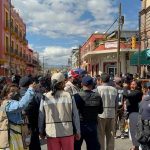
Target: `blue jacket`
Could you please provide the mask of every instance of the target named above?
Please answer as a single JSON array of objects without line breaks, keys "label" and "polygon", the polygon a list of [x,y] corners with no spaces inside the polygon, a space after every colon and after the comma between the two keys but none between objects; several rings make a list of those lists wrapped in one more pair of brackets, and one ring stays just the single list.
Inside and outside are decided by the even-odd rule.
[{"label": "blue jacket", "polygon": [[27,108],[28,104],[32,101],[34,94],[35,94],[33,88],[30,87],[25,94],[21,99],[20,101],[12,100],[11,99],[6,107],[6,111],[8,116],[9,121],[13,122],[11,123],[19,124],[23,123],[21,112],[26,108]]}]

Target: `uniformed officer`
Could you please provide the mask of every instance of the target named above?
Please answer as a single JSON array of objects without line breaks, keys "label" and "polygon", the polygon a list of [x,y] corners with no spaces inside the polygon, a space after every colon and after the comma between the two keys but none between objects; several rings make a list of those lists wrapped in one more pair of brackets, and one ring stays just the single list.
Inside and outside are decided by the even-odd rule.
[{"label": "uniformed officer", "polygon": [[81,134],[81,138],[80,140],[75,142],[75,150],[81,150],[81,146],[84,139],[86,141],[87,149],[88,150],[93,150],[93,146],[94,146],[94,150],[100,150],[100,145],[98,141],[97,130],[97,115],[103,113],[103,105],[101,97],[99,94],[92,91],[93,87],[93,78],[90,76],[86,76],[82,78],[83,91],[76,94],[74,96],[79,112],[80,118]]}]

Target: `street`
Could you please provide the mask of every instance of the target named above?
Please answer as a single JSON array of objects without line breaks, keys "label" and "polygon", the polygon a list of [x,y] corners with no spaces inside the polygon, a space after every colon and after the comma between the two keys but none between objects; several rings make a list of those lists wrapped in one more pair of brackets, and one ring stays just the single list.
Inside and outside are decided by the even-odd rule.
[{"label": "street", "polygon": [[[115,144],[115,150],[129,150],[130,149],[132,145],[130,140],[128,139],[122,139],[118,138],[120,139],[116,139]],[[85,142],[84,144],[83,142],[82,150],[86,150]],[[47,150],[47,149],[46,145],[43,145],[42,148],[42,150]],[[93,148],[93,150],[94,150],[94,149]]]}]

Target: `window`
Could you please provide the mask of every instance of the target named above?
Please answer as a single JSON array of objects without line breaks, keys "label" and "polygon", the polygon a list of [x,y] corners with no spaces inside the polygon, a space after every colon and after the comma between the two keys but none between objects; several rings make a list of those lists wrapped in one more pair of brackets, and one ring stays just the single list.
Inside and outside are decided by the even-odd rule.
[{"label": "window", "polygon": [[16,44],[16,54],[18,54],[18,48],[19,48],[18,44]]},{"label": "window", "polygon": [[9,27],[9,16],[8,11],[5,11],[5,27]]},{"label": "window", "polygon": [[11,51],[13,54],[14,48],[14,41],[12,41],[11,44]]},{"label": "window", "polygon": [[11,18],[11,31],[15,30],[14,29],[14,20],[15,19]]},{"label": "window", "polygon": [[5,38],[5,49],[8,53],[9,51],[9,39],[7,35]]},{"label": "window", "polygon": [[18,35],[18,25],[16,25],[15,30],[15,31]]}]

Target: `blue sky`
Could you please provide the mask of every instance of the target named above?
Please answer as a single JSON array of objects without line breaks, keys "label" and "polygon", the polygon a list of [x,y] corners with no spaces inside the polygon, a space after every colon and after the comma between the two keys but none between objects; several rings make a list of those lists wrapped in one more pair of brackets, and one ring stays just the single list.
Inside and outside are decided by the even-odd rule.
[{"label": "blue sky", "polygon": [[[13,5],[14,4],[15,8],[20,14],[24,21],[27,25],[27,38],[29,41],[30,47],[37,51],[42,55],[48,58],[46,63],[53,65],[59,65],[66,64],[71,51],[73,47],[76,47],[83,44],[90,35],[96,31],[98,31],[103,34],[109,27],[117,17],[118,13],[118,5],[120,1],[122,4],[122,13],[125,17],[125,23],[123,29],[133,30],[137,30],[138,26],[138,13],[141,8],[141,0],[41,0],[12,0]],[[113,28],[110,31],[110,32],[117,29],[117,24],[115,24]]]}]

